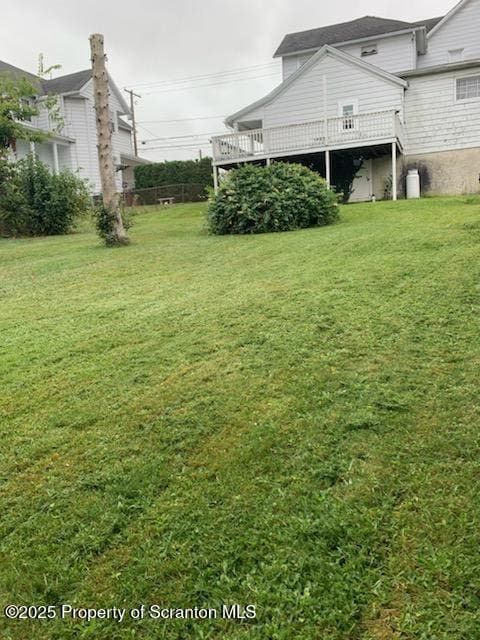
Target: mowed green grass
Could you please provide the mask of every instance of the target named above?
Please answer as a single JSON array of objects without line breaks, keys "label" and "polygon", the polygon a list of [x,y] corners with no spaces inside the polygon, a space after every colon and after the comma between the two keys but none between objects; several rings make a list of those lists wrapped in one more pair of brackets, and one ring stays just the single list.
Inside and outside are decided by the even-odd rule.
[{"label": "mowed green grass", "polygon": [[384,640],[480,639],[480,424],[479,397],[480,199],[454,198],[343,207],[341,223],[331,227],[257,237],[211,237],[204,232],[204,205],[188,205],[137,215],[129,248],[104,249],[90,230],[67,237],[0,242],[0,603],[119,607],[159,604],[166,607],[218,607],[223,604],[257,605],[256,620],[157,621],[10,621],[0,614],[1,640],[163,638],[167,639]]}]

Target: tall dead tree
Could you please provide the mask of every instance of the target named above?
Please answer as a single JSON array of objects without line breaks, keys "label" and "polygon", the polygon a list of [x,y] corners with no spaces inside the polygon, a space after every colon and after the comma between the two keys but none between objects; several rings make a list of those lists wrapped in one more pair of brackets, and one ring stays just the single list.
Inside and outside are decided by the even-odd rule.
[{"label": "tall dead tree", "polygon": [[101,180],[104,215],[102,234],[108,244],[113,245],[128,244],[128,240],[123,223],[115,181],[115,168],[113,156],[111,123],[110,119],[108,78],[105,64],[106,56],[104,52],[104,39],[102,34],[92,34],[90,38],[95,110],[96,114],[99,167]]}]

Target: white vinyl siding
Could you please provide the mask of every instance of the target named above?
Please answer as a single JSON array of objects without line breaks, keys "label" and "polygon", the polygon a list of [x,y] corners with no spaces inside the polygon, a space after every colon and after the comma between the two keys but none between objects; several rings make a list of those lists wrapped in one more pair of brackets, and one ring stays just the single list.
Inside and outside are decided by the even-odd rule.
[{"label": "white vinyl siding", "polygon": [[282,74],[283,80],[285,80],[298,69],[298,56],[286,56],[282,58]]},{"label": "white vinyl siding", "polygon": [[[453,72],[446,73],[414,78],[410,78],[410,85],[406,95],[405,111],[407,134],[407,153],[414,154],[434,152],[476,147],[480,146],[480,106],[478,100],[456,100],[456,80],[462,76]],[[480,67],[469,75],[480,75]]]},{"label": "white vinyl siding", "polygon": [[[416,42],[412,32],[395,36],[354,44],[346,44],[336,48],[377,67],[392,73],[409,70],[416,68]],[[287,56],[282,59],[283,63],[283,81],[287,78],[305,63],[316,52],[311,52],[307,54],[303,54]],[[375,48],[378,53],[370,55],[363,55],[367,50],[371,51]]]},{"label": "white vinyl siding", "polygon": [[[254,113],[262,119],[265,127],[290,124],[324,118],[323,76],[327,76],[327,117],[338,117],[338,102],[351,99],[353,95],[358,101],[359,113],[378,110],[395,109],[402,110],[404,89],[367,71],[327,55],[309,69],[282,93],[261,109],[256,109]],[[252,113],[242,116],[242,120],[252,119]]]},{"label": "white vinyl siding", "polygon": [[283,80],[286,80],[289,76],[300,68],[313,56],[315,52],[309,52],[311,53],[284,57],[282,58],[283,70]]},{"label": "white vinyl siding", "polygon": [[90,186],[97,192],[100,184],[100,179],[97,154],[95,135],[95,119],[92,124],[89,112],[89,105],[87,99],[83,98],[72,98],[66,97],[64,101],[65,107],[65,119],[69,134],[75,141],[71,150],[73,167],[80,177],[89,181]]},{"label": "white vinyl siding", "polygon": [[[76,140],[72,153],[74,154],[74,161],[80,169],[80,175],[90,181],[94,191],[98,193],[101,189],[97,150],[96,121],[94,107],[93,84],[91,80],[82,90],[82,96],[87,99],[71,99],[65,98],[66,110],[69,115],[68,119],[72,130],[72,135]],[[126,153],[133,155],[132,143],[128,144],[124,132],[115,125],[115,130],[112,134],[112,145],[115,164],[120,164],[120,153]],[[111,90],[109,98],[111,112],[115,115],[123,110],[113,90]],[[122,178],[120,170],[115,176],[117,189],[122,190]],[[69,105],[67,110],[67,102]]]},{"label": "white vinyl siding", "polygon": [[[415,39],[412,33],[403,34],[366,43],[348,44],[337,48],[368,63],[381,68],[389,72],[394,73],[411,69],[416,68],[416,48]],[[362,51],[367,46],[369,50],[376,46],[377,50],[377,54],[366,56],[362,56]]]},{"label": "white vinyl siding", "polygon": [[116,140],[117,146],[120,153],[124,153],[128,155],[133,155],[131,132],[119,127],[118,130]]},{"label": "white vinyl siding", "polygon": [[428,38],[428,49],[426,54],[419,57],[418,67],[422,68],[449,63],[449,51],[460,48],[464,48],[464,60],[480,58],[480,0],[471,0],[461,8],[450,19]]}]

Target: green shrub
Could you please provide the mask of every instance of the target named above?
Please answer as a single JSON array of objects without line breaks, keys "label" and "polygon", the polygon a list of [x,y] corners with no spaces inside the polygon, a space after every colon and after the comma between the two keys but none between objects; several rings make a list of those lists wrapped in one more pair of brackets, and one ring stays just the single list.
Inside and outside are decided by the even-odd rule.
[{"label": "green shrub", "polygon": [[[105,242],[107,246],[111,246],[118,245],[118,241],[115,239],[114,226],[114,222],[115,216],[105,208],[102,198],[98,198],[93,208],[94,221],[98,234]],[[133,223],[132,216],[132,211],[124,209],[121,211],[123,226],[126,232],[130,229]]]},{"label": "green shrub", "polygon": [[9,165],[3,164],[0,170],[0,233],[5,236],[34,235],[55,235],[66,234],[72,230],[78,218],[91,208],[91,198],[85,182],[68,170],[53,174],[46,165],[31,155],[15,164]]},{"label": "green shrub", "polygon": [[301,165],[282,163],[275,163],[268,167],[249,165],[231,171],[221,183],[217,194],[211,197],[208,212],[208,227],[213,234],[243,234],[287,231],[330,224],[338,220],[338,209],[337,198],[320,175]]},{"label": "green shrub", "polygon": [[136,189],[142,189],[166,185],[189,184],[198,184],[206,187],[213,185],[213,179],[211,158],[206,157],[201,160],[177,160],[146,164],[135,167],[134,172]]}]

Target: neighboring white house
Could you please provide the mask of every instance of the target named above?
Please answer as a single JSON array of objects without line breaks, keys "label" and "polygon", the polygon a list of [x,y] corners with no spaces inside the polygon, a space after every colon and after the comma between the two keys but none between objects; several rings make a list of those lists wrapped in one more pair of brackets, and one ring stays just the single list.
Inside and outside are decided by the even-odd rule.
[{"label": "neighboring white house", "polygon": [[[36,103],[39,113],[27,126],[52,133],[44,143],[30,143],[20,140],[16,142],[15,158],[19,159],[33,151],[53,170],[70,169],[88,182],[93,193],[100,193],[101,188],[97,150],[97,138],[94,105],[92,73],[90,69],[48,80],[39,77],[4,62],[0,61],[0,73],[6,73],[16,76],[25,76],[38,90]],[[134,187],[133,168],[148,161],[135,156],[132,143],[132,127],[121,116],[130,116],[130,110],[121,93],[109,77],[112,141],[114,160],[117,168],[116,183],[118,191]],[[46,96],[56,96],[61,128],[57,131],[57,124],[44,106]]]},{"label": "neighboring white house", "polygon": [[419,168],[423,193],[442,194],[478,193],[480,185],[480,0],[462,0],[444,17],[412,23],[367,16],[353,21],[285,36],[274,56],[283,58],[283,82],[268,95],[234,114],[224,121],[232,132],[212,139],[216,180],[219,168],[227,169],[244,162],[269,162],[275,158],[308,162],[314,155],[321,165],[328,181],[335,185],[335,168],[343,156],[351,154],[360,166],[351,200],[367,200],[373,197],[380,198],[389,190],[394,198],[404,191],[406,172],[411,168]]}]

